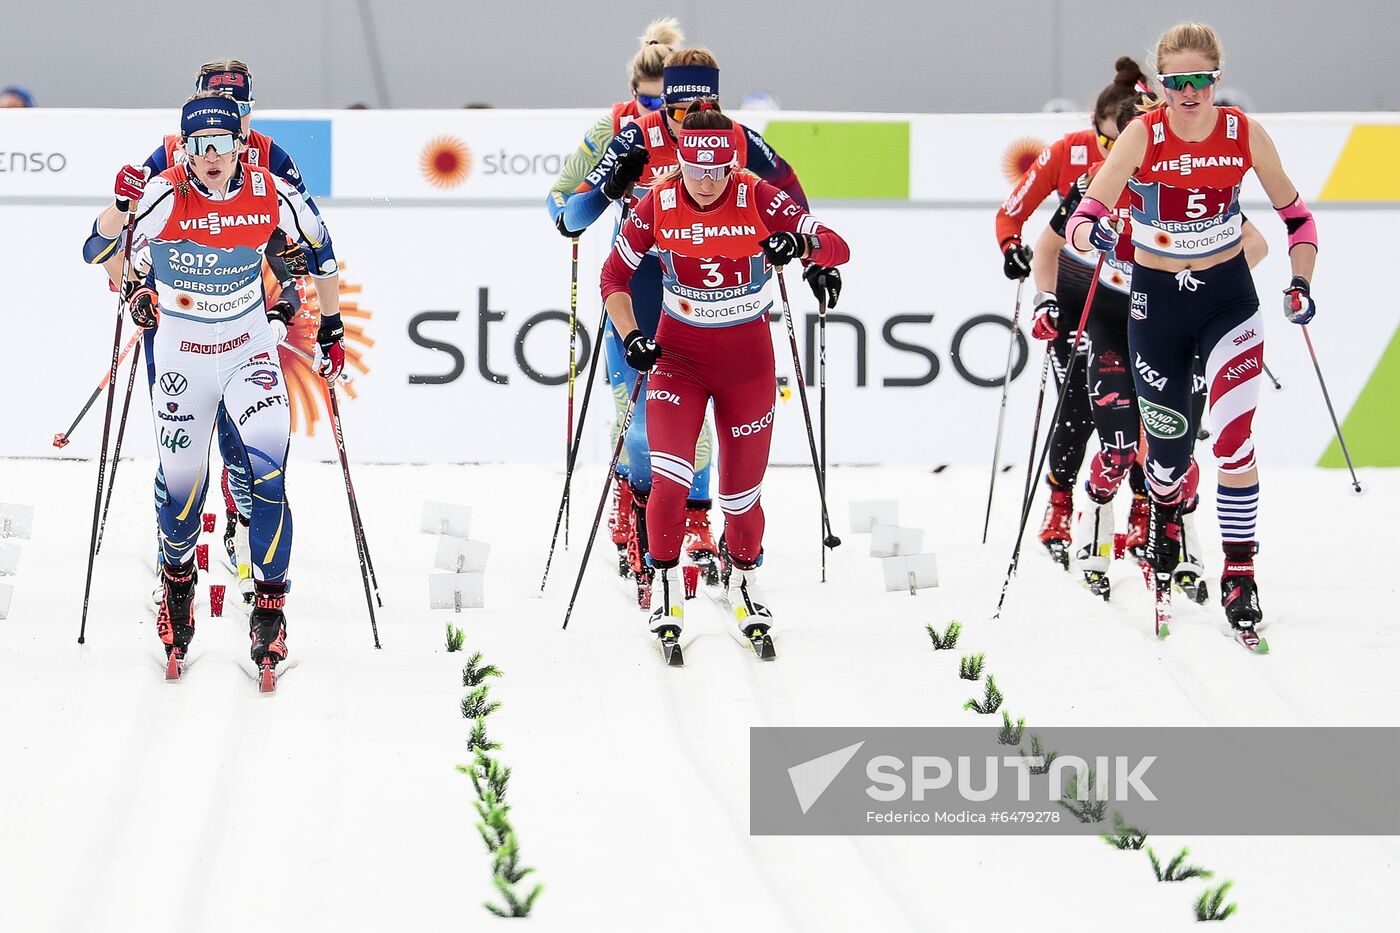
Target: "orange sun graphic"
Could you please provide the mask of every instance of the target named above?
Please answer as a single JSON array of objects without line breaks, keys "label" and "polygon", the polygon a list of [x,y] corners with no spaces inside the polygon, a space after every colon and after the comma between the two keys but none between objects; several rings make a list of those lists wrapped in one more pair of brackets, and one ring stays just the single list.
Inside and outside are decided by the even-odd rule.
[{"label": "orange sun graphic", "polygon": [[1045,146],[1045,142],[1033,137],[1023,137],[1013,141],[1008,147],[1003,157],[1002,166],[1003,173],[1008,181],[1015,182],[1030,168]]},{"label": "orange sun graphic", "polygon": [[[292,433],[297,432],[299,424],[305,419],[305,436],[314,437],[317,424],[329,407],[326,383],[312,366],[316,353],[316,334],[319,324],[319,299],[309,278],[303,277],[296,281],[302,306],[289,324],[286,342],[278,347],[279,359],[288,391]],[[361,292],[363,286],[348,283],[345,277],[346,264],[341,262],[339,284],[340,307],[345,333],[343,343],[347,373],[352,368],[363,374],[370,372],[363,358],[364,352],[373,347],[374,341],[365,335],[363,323],[372,318],[373,313],[360,308],[354,297]],[[281,291],[270,269],[264,263],[263,274],[264,287],[268,296],[276,296]],[[351,398],[358,397],[353,381],[342,381],[338,385],[341,392]]]},{"label": "orange sun graphic", "polygon": [[181,292],[176,299],[178,307],[184,310],[190,310],[193,306],[193,300],[191,296]]},{"label": "orange sun graphic", "polygon": [[420,155],[420,169],[428,182],[438,188],[453,188],[463,183],[470,174],[473,163],[471,151],[463,141],[454,136],[439,136],[429,141]]},{"label": "orange sun graphic", "polygon": [[1165,247],[1170,246],[1172,242],[1170,236],[1162,232],[1155,233],[1154,240],[1157,245]]}]

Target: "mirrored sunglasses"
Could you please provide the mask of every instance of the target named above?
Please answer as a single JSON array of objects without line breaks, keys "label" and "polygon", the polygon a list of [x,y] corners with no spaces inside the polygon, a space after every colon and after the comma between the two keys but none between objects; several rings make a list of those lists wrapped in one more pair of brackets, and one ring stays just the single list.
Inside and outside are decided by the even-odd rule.
[{"label": "mirrored sunglasses", "polygon": [[722,165],[713,165],[709,166],[698,165],[682,161],[678,163],[684,176],[693,180],[713,179],[717,181],[725,179],[733,169],[733,162]]},{"label": "mirrored sunglasses", "polygon": [[224,133],[220,134],[186,137],[184,141],[185,147],[190,154],[197,157],[203,156],[211,151],[220,155],[225,155],[233,152],[236,146],[236,138],[231,134]]},{"label": "mirrored sunglasses", "polygon": [[689,109],[690,103],[680,105],[667,107],[668,116],[677,123],[683,123]]},{"label": "mirrored sunglasses", "polygon": [[1157,77],[1162,85],[1169,90],[1180,91],[1185,89],[1189,86],[1199,91],[1215,84],[1221,74],[1220,70],[1205,72],[1159,74]]},{"label": "mirrored sunglasses", "polygon": [[255,100],[250,100],[246,101],[236,101],[240,118],[246,118],[251,114],[255,105]]},{"label": "mirrored sunglasses", "polygon": [[648,95],[634,92],[634,97],[643,108],[649,111],[655,111],[661,108],[664,103],[664,97]]}]

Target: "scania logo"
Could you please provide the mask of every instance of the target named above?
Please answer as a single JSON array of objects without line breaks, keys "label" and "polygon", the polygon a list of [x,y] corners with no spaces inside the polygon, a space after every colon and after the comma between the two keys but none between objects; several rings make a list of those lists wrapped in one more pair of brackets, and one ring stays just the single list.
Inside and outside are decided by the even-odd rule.
[{"label": "scania logo", "polygon": [[166,372],[160,376],[160,385],[164,394],[171,396],[177,396],[183,393],[187,387],[187,379],[180,374],[175,372]]}]

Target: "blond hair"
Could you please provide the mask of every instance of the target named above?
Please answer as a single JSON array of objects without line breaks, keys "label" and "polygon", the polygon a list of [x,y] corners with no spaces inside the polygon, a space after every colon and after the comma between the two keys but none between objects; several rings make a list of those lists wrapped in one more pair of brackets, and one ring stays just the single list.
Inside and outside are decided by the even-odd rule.
[{"label": "blond hair", "polygon": [[249,68],[244,62],[230,58],[223,58],[214,60],[201,65],[196,78],[197,82],[204,76],[211,73],[233,72],[251,76]]},{"label": "blond hair", "polygon": [[1219,39],[1211,26],[1201,23],[1183,23],[1171,27],[1162,34],[1150,54],[1150,58],[1158,73],[1164,73],[1162,63],[1163,58],[1170,55],[1190,51],[1197,52],[1213,62],[1216,69],[1221,68],[1222,51]]},{"label": "blond hair", "polygon": [[664,61],[664,67],[683,66],[698,66],[714,68],[719,68],[718,64],[712,53],[702,47],[695,47],[673,51]]},{"label": "blond hair", "polygon": [[629,80],[634,93],[640,81],[660,80],[666,58],[685,40],[677,18],[667,17],[653,20],[639,39],[641,46],[629,63],[628,70]]}]

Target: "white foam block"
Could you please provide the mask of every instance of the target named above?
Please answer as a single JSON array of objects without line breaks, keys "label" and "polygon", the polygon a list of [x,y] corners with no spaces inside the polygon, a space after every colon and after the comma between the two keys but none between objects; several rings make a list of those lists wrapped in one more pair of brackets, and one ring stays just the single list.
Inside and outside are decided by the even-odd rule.
[{"label": "white foam block", "polygon": [[425,533],[449,535],[464,539],[469,537],[470,509],[463,505],[425,500],[422,508],[421,531]]},{"label": "white foam block", "polygon": [[14,587],[9,584],[0,583],[0,620],[6,619],[9,613]]},{"label": "white foam block", "polygon": [[473,541],[448,535],[441,535],[438,539],[437,551],[434,564],[436,568],[456,573],[473,572],[485,572],[490,552],[490,545],[484,542]]},{"label": "white foam block", "polygon": [[464,608],[480,608],[484,606],[484,573],[463,573],[430,574],[428,578],[429,587],[430,609],[452,609],[459,611]]},{"label": "white foam block", "polygon": [[881,558],[917,554],[922,551],[923,537],[922,529],[906,528],[894,525],[876,524],[872,529],[870,556]]},{"label": "white foam block", "polygon": [[898,525],[898,502],[891,500],[852,501],[849,508],[850,522],[850,531],[854,533],[870,533],[875,525]]},{"label": "white foam block", "polygon": [[885,558],[881,561],[886,591],[890,592],[905,591],[912,595],[919,589],[936,587],[938,583],[936,559],[933,553],[897,556]]},{"label": "white foam block", "polygon": [[20,552],[20,546],[15,543],[0,544],[0,575],[17,575]]},{"label": "white foam block", "polygon": [[0,537],[30,538],[32,534],[34,511],[32,506],[9,503],[0,503]]}]

